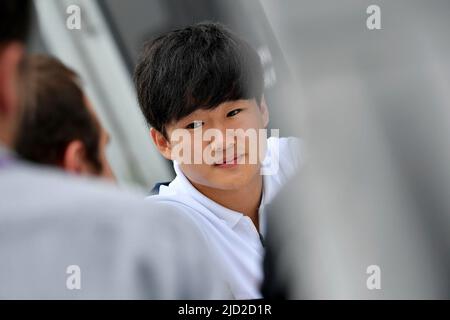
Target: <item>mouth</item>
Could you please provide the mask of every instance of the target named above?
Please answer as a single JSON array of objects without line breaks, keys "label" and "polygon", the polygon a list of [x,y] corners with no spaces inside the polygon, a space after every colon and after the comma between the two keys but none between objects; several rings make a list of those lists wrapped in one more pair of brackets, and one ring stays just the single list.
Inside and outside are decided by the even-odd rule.
[{"label": "mouth", "polygon": [[229,168],[236,167],[239,163],[239,161],[245,156],[243,155],[237,155],[230,159],[223,159],[223,162],[214,164],[214,167],[221,168]]}]

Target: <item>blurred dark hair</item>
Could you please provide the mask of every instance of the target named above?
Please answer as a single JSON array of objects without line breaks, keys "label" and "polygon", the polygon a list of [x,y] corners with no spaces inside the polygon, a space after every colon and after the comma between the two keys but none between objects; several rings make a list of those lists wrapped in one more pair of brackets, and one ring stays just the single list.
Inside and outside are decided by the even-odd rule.
[{"label": "blurred dark hair", "polygon": [[30,21],[30,13],[31,1],[27,0],[0,0],[0,47],[4,44],[11,41],[18,41],[25,42],[26,38],[27,38]]},{"label": "blurred dark hair", "polygon": [[20,84],[23,107],[23,113],[15,146],[16,152],[25,159],[35,162],[48,165],[62,165],[65,151],[69,143],[76,140],[81,141],[85,148],[87,159],[96,171],[100,172],[102,168],[99,153],[100,127],[87,106],[85,97],[80,87],[77,74],[56,59],[41,55],[34,55],[24,59],[21,68]]},{"label": "blurred dark hair", "polygon": [[195,25],[169,32],[146,44],[136,67],[134,78],[136,88],[141,109],[148,123],[158,131],[166,135],[165,126],[173,121],[177,121],[199,109],[212,109],[224,102],[245,99],[256,99],[259,106],[262,98],[264,85],[262,65],[258,54],[248,43],[238,37],[221,25],[216,23],[201,23]]}]

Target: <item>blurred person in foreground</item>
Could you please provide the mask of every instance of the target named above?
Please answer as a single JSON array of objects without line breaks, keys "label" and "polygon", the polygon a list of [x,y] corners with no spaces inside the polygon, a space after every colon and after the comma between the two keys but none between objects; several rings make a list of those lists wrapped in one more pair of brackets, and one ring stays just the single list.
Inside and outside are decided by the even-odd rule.
[{"label": "blurred person in foreground", "polygon": [[[18,91],[18,67],[24,54],[24,45],[29,21],[30,1],[20,0],[1,0],[0,6],[0,219],[0,299],[179,299],[204,299],[224,297],[223,292],[213,273],[214,266],[208,265],[207,250],[199,235],[192,231],[190,221],[167,206],[141,201],[141,197],[123,192],[102,183],[68,176],[50,168],[37,167],[21,160],[10,150],[14,144],[20,115]],[[81,271],[78,285],[74,288],[69,277],[75,270]]]},{"label": "blurred person in foreground", "polygon": [[77,74],[58,60],[54,58],[42,55],[32,55],[24,59],[21,68],[20,84],[21,90],[22,116],[15,145],[15,151],[24,159],[45,165],[55,166],[75,175],[99,176],[110,179],[114,177],[106,156],[106,149],[110,139],[109,135],[99,121],[89,100],[83,92],[80,86],[80,80]]},{"label": "blurred person in foreground", "polygon": [[[450,99],[449,44],[446,30],[450,27],[448,16],[450,2],[431,1],[426,4],[420,1],[385,1],[382,10],[397,18],[388,22],[382,31],[360,31],[360,10],[337,11],[333,20],[323,20],[324,24],[310,32],[318,39],[334,39],[334,42],[320,43],[321,54],[317,54],[316,43],[306,45],[301,36],[290,42],[311,53],[311,58],[291,59],[292,69],[309,65],[308,82],[296,87],[290,101],[300,101],[296,93],[301,92],[306,101],[304,137],[307,151],[307,163],[294,182],[288,185],[268,210],[272,213],[268,228],[264,291],[264,297],[298,299],[450,299]],[[278,34],[300,34],[303,26],[298,19]],[[312,13],[307,10],[322,4],[302,5],[299,6],[307,17]],[[298,107],[288,115],[293,119],[300,119]],[[295,7],[286,5],[283,10],[293,12]],[[355,47],[348,46],[349,41],[358,43]],[[298,51],[292,50],[293,57],[298,56]]]}]

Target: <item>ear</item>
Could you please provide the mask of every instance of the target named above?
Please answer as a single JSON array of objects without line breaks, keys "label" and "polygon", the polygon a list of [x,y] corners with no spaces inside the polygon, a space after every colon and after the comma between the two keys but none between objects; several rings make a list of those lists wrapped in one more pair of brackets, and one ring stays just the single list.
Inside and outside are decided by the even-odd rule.
[{"label": "ear", "polygon": [[0,48],[0,114],[8,117],[9,118],[13,115],[18,113],[18,91],[17,87],[18,81],[18,67],[24,53],[23,45],[17,42],[13,42]]},{"label": "ear", "polygon": [[92,170],[90,165],[86,158],[86,153],[85,148],[82,142],[78,140],[76,140],[69,143],[66,149],[64,154],[63,165],[64,170],[78,175],[90,175]]},{"label": "ear", "polygon": [[158,150],[166,159],[171,160],[172,160],[171,155],[171,151],[172,151],[170,143],[162,133],[151,127],[150,131],[150,135]]},{"label": "ear", "polygon": [[264,94],[261,100],[261,102],[260,109],[262,114],[263,120],[263,124],[264,128],[268,128],[267,127],[269,123],[269,119],[270,119],[268,108],[266,102]]}]

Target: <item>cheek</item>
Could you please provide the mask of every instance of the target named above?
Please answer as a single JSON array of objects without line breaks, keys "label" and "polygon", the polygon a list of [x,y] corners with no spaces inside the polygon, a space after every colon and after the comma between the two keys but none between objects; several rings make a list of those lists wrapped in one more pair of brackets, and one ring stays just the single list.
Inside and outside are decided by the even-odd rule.
[{"label": "cheek", "polygon": [[[242,129],[242,130],[250,133],[251,131],[251,136],[255,136],[257,141],[261,136],[267,137],[263,120],[261,113],[257,112],[253,112],[248,114],[244,117],[235,123],[234,129]],[[238,130],[241,134],[237,134],[237,139],[242,141],[243,139],[241,130]],[[244,139],[248,142],[249,138],[248,137]]]},{"label": "cheek", "polygon": [[109,164],[105,150],[104,150],[100,156],[101,163],[103,168],[104,168],[105,171],[109,171],[111,170]]},{"label": "cheek", "polygon": [[192,136],[191,140],[187,139],[179,143],[173,144],[171,151],[171,159],[176,161],[181,164],[189,165],[194,164],[202,164],[204,151],[208,148],[208,142],[204,142],[200,139],[195,140]]},{"label": "cheek", "polygon": [[[5,90],[4,90],[2,98],[4,98],[0,102],[0,111],[5,112],[9,117],[17,119],[21,116],[21,105],[19,102],[19,91],[17,83],[17,78],[15,73],[12,73],[10,78],[4,82],[4,86]],[[17,121],[12,120],[11,123],[15,123]]]},{"label": "cheek", "polygon": [[246,134],[238,134],[235,139],[236,143],[236,152],[239,154],[245,153],[247,156],[246,163],[252,164],[256,164],[261,163],[265,156],[267,148],[267,131],[263,128],[251,128],[246,130]]},{"label": "cheek", "polygon": [[201,165],[185,164],[180,166],[185,176],[192,182],[197,184],[206,185],[210,185],[211,181],[211,170],[210,166],[199,164]]},{"label": "cheek", "polygon": [[102,139],[102,141],[99,147],[99,157],[102,168],[101,176],[110,180],[115,181],[115,177],[108,160],[107,154],[108,144],[106,139]]},{"label": "cheek", "polygon": [[241,165],[238,170],[232,170],[212,168],[211,166],[203,165],[182,165],[181,168],[184,174],[192,184],[203,185],[212,188],[226,190],[236,190],[247,184],[259,174],[260,170],[260,165],[251,165],[247,164],[245,165]]},{"label": "cheek", "polygon": [[107,156],[108,143],[107,143],[106,139],[102,139],[102,141],[99,147],[99,156],[102,163],[103,164],[104,164],[108,163]]},{"label": "cheek", "polygon": [[116,178],[113,172],[111,167],[110,166],[108,161],[106,160],[101,164],[103,165],[102,176],[103,177],[111,181],[116,182]]}]

